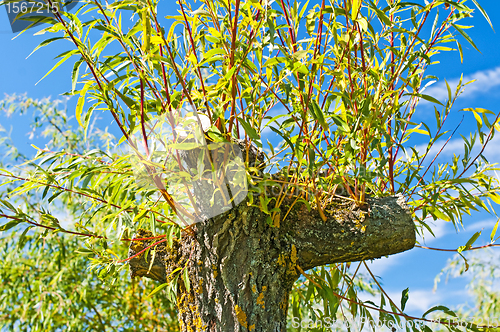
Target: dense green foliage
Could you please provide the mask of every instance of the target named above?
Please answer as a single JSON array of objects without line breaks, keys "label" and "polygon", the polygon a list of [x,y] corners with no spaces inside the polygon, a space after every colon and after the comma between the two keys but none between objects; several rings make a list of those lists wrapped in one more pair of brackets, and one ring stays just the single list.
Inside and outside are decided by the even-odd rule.
[{"label": "dense green foliage", "polygon": [[[68,191],[56,200],[50,198],[58,192],[45,193],[32,190],[25,193],[12,201],[22,216],[34,216],[26,220],[28,224],[19,228],[18,232],[8,231],[3,233],[0,252],[2,263],[0,274],[2,289],[0,295],[0,326],[12,330],[55,331],[59,329],[78,331],[136,331],[142,328],[149,331],[152,325],[159,331],[176,331],[178,325],[174,306],[162,292],[154,297],[147,298],[154,285],[150,280],[131,280],[124,265],[116,270],[113,277],[105,278],[109,269],[94,268],[89,270],[89,260],[93,255],[82,243],[79,237],[69,234],[58,233],[58,229],[65,227],[76,230],[71,220],[76,216],[88,213],[85,199]],[[14,110],[22,114],[28,111],[33,113],[33,136],[40,136],[48,140],[46,149],[59,149],[64,146],[77,153],[104,146],[113,140],[113,135],[97,130],[89,135],[86,141],[82,140],[82,130],[69,125],[64,102],[54,102],[47,99],[38,101],[21,96],[12,96],[2,104],[4,111]],[[36,179],[36,168],[27,157],[18,151],[6,135],[1,140],[14,164],[3,165],[11,172]],[[97,246],[101,249],[107,248],[108,252],[125,254],[128,243],[100,241],[88,242],[88,247]],[[2,198],[15,193],[17,184],[2,180]],[[3,199],[2,211],[16,208]],[[47,207],[42,206],[44,197],[54,203]],[[92,167],[94,161],[88,158],[87,168]],[[6,229],[19,221],[2,226]],[[36,227],[40,222],[45,228]],[[101,218],[107,214],[103,210]]]}]

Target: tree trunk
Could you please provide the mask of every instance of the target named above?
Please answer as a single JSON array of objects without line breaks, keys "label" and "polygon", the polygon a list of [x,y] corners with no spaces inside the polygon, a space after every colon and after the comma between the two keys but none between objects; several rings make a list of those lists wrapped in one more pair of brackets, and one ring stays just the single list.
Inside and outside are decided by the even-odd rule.
[{"label": "tree trunk", "polygon": [[[196,332],[200,331],[221,332],[244,331],[281,332],[286,331],[286,319],[289,293],[300,274],[298,267],[305,271],[319,265],[372,259],[401,252],[413,248],[415,241],[414,223],[402,196],[367,198],[367,210],[352,210],[346,200],[334,200],[324,209],[327,218],[322,218],[317,210],[309,210],[303,202],[293,205],[291,199],[281,204],[281,211],[287,211],[292,207],[285,220],[269,225],[267,215],[258,208],[249,206],[246,200],[230,211],[193,225],[194,236],[186,232],[178,244],[161,249],[168,254],[157,255],[148,275],[149,264],[140,256],[130,260],[131,276],[146,276],[164,282],[172,270],[178,266],[187,268],[189,273],[189,286],[179,279],[177,302],[182,331]],[[128,255],[133,255],[149,242],[135,242]]]},{"label": "tree trunk", "polygon": [[[208,170],[207,181],[195,183],[193,194],[197,200],[197,208],[206,217],[191,226],[192,232],[185,232],[180,241],[174,241],[170,247],[161,242],[155,251],[153,264],[151,250],[146,261],[142,254],[130,260],[131,277],[144,276],[165,282],[176,268],[188,269],[189,282],[185,283],[182,277],[178,279],[177,305],[182,332],[238,332],[242,331],[275,332],[286,332],[286,319],[289,294],[301,272],[317,266],[334,263],[367,260],[397,253],[413,248],[415,241],[414,223],[402,196],[379,198],[368,198],[364,207],[360,208],[347,198],[335,195],[321,211],[310,209],[295,196],[287,196],[280,204],[281,214],[274,214],[274,221],[259,207],[248,205],[248,197],[227,211],[227,202],[222,196],[235,190],[227,183],[212,184],[209,179],[227,178],[228,173],[220,170],[231,170],[223,165],[217,167],[218,176],[211,176],[216,160],[243,159],[249,167],[255,167],[264,160],[255,147],[248,146],[242,141],[238,141],[233,146],[226,145],[216,148],[179,151],[188,170],[196,169]],[[157,241],[132,241],[129,257]],[[140,231],[135,238],[151,237],[150,233]],[[293,190],[278,188],[280,193],[287,194]],[[276,175],[271,177],[278,182],[281,176]],[[206,166],[196,164],[206,159]],[[277,187],[268,187],[266,191],[271,191]],[[222,187],[228,190],[216,190]],[[260,197],[253,197],[256,202]]]}]

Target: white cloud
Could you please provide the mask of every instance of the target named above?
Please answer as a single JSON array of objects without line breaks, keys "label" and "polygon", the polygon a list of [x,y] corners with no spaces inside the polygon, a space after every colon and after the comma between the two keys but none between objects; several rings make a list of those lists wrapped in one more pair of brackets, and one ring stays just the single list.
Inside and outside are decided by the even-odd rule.
[{"label": "white cloud", "polygon": [[[500,86],[500,66],[495,68],[479,71],[463,77],[462,84],[475,80],[476,81],[466,86],[464,91],[461,95],[462,98],[471,98],[477,96],[477,95],[486,93],[493,88]],[[448,92],[446,83],[443,81],[427,87],[423,93],[430,95],[441,101],[448,100]],[[448,81],[450,87],[453,95],[459,82],[459,77]]]},{"label": "white cloud", "polygon": [[[435,293],[430,290],[420,289],[415,290],[410,290],[409,295],[409,299],[406,306],[406,311],[415,311],[424,312],[433,306],[440,304],[442,304],[444,299],[443,292]],[[401,294],[395,294],[391,296],[394,300],[400,298]]]},{"label": "white cloud", "polygon": [[[419,289],[414,289],[410,288],[409,293],[409,298],[406,304],[405,312],[414,315],[420,315],[422,314],[434,306],[439,305],[445,305],[449,307],[453,307],[449,303],[455,303],[457,299],[463,299],[459,303],[467,302],[466,301],[471,298],[466,289],[456,290],[451,290],[435,292],[430,289],[421,288]],[[386,290],[388,296],[399,306],[401,295],[401,290]],[[359,295],[363,301],[372,301],[375,303],[380,303],[380,295],[374,296],[370,294],[364,293]]]},{"label": "white cloud", "polygon": [[432,230],[434,237],[426,228],[422,228],[423,234],[417,236],[417,241],[422,244],[427,245],[436,240],[448,234],[452,231],[452,227],[450,222],[447,222],[440,219],[435,220],[437,221],[429,221],[427,222]]},{"label": "white cloud", "polygon": [[[462,156],[464,155],[464,141],[461,138],[451,139],[443,149],[445,140],[438,141],[432,146],[427,155],[426,161],[430,162],[440,150],[443,148],[439,156],[438,159],[442,157],[448,157],[448,158],[454,154]],[[500,146],[500,135],[497,135],[489,141],[482,154],[491,163],[500,163],[500,149],[497,147]],[[480,152],[481,144],[478,138],[470,154],[470,155],[474,157]],[[422,157],[424,155],[428,144],[421,144],[414,147]]]},{"label": "white cloud", "polygon": [[500,163],[500,149],[498,148],[500,145],[500,136],[497,134],[488,144],[485,149],[483,153],[483,155],[487,158],[489,162],[494,163]]},{"label": "white cloud", "polygon": [[496,219],[486,219],[488,220],[484,220],[472,223],[465,226],[465,230],[468,232],[477,232],[483,230],[485,231],[485,234],[489,234],[487,233],[492,230],[497,221]]},{"label": "white cloud", "polygon": [[[468,297],[468,294],[466,290],[462,290],[443,292],[445,291],[437,292],[433,292],[432,290],[422,289],[410,290],[409,297],[405,310],[409,312],[414,311],[422,312],[423,313],[432,307],[436,305],[446,304],[447,299],[464,298],[464,299]],[[397,299],[401,297],[401,293],[397,294],[389,294],[393,299]]]},{"label": "white cloud", "polygon": [[[374,259],[373,261],[366,261],[367,264],[370,270],[374,275],[379,276],[383,275],[384,272],[393,266],[396,266],[401,263],[400,260],[401,256],[405,254],[403,252],[402,254],[396,255],[392,255],[388,257],[382,257],[378,259]],[[365,273],[366,269],[363,264],[361,267],[361,271]]]},{"label": "white cloud", "polygon": [[[449,156],[454,154],[459,154],[464,151],[464,141],[461,139],[451,139],[441,152],[439,156]],[[445,140],[441,141],[438,141],[432,146],[427,155],[426,160],[427,158],[430,162],[434,157],[443,147]],[[427,144],[421,144],[414,147],[418,152],[421,157],[425,154],[427,148]]]}]

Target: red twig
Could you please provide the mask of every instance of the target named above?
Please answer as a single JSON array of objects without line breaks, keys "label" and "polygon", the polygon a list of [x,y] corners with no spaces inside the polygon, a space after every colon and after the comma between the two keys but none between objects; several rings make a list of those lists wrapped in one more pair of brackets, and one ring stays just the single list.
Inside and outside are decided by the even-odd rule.
[{"label": "red twig", "polygon": [[143,142],[147,157],[149,157],[148,139],[146,133],[145,128],[145,124],[144,103],[144,87],[143,78],[141,74],[140,81],[140,99],[141,97],[140,103],[141,121],[141,125],[143,140]]},{"label": "red twig", "polygon": [[163,242],[165,242],[169,239],[163,239],[145,248],[139,252],[134,255],[122,260],[121,260],[116,263],[122,263],[134,258],[138,256],[144,252],[148,249],[159,244]]},{"label": "red twig", "polygon": [[[431,250],[449,252],[458,252],[458,249],[445,249],[432,247],[428,247],[419,245],[415,245],[415,247],[419,247],[418,248]],[[482,249],[490,247],[500,247],[500,244],[489,244],[485,245],[476,247],[472,247],[467,249],[462,250],[462,252],[465,251],[475,250]]]}]

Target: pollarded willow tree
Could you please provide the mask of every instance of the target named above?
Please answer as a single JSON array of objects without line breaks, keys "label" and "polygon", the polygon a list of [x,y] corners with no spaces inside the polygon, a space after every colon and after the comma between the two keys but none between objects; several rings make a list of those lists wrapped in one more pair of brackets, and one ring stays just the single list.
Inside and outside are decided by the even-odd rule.
[{"label": "pollarded willow tree", "polygon": [[[463,214],[480,208],[489,212],[487,200],[499,201],[497,182],[489,172],[496,169],[480,154],[499,128],[498,115],[482,109],[470,109],[478,122],[478,132],[464,141],[464,154],[432,169],[436,157],[428,154],[439,139],[447,136],[446,122],[466,82],[449,89],[448,99],[442,102],[424,94],[423,87],[433,78],[424,74],[436,54],[457,48],[462,55],[459,37],[474,45],[459,22],[474,12],[463,1],[387,2],[352,0],[300,4],[286,1],[227,1],[177,2],[177,15],[164,17],[163,4],[153,0],[104,2],[84,1],[76,13],[56,13],[54,18],[38,18],[51,25],[38,33],[56,33],[40,45],[45,46],[60,39],[72,43],[57,65],[74,58],[71,94],[78,99],[75,112],[80,128],[71,132],[65,113],[43,102],[14,98],[3,103],[4,110],[38,106],[53,133],[51,143],[16,168],[12,166],[2,168],[3,190],[1,217],[5,218],[9,246],[18,240],[18,255],[8,255],[9,268],[2,269],[5,280],[16,283],[18,292],[2,289],[3,310],[11,326],[28,326],[33,330],[79,323],[79,317],[64,304],[82,301],[82,329],[130,329],[162,325],[168,330],[195,331],[284,331],[311,317],[320,331],[333,319],[371,319],[374,309],[382,319],[398,322],[403,319],[421,322],[427,320],[405,315],[406,292],[399,307],[387,295],[373,275],[371,282],[357,273],[364,261],[414,248],[416,232],[431,228],[428,218],[448,220],[460,226]],[[435,124],[414,122],[419,100],[435,103]],[[120,136],[116,139],[98,129],[97,113],[101,110],[112,116]],[[33,290],[29,280],[19,278],[26,263],[51,281]],[[381,304],[363,303],[357,296],[360,291],[379,292]],[[427,149],[421,152],[409,146],[414,135],[426,135]],[[145,299],[140,294],[152,283],[138,278],[143,276],[161,282]],[[108,294],[83,267],[87,258],[92,272],[107,283]],[[167,320],[156,317],[148,308],[157,310],[161,302]],[[15,304],[24,285],[23,295],[24,310]],[[170,320],[174,302],[180,325]],[[471,152],[477,141],[482,146],[478,155]],[[113,313],[113,293],[120,309]],[[446,307],[438,307],[444,314],[453,315]],[[460,250],[471,249],[474,238]],[[45,242],[51,244],[51,252],[44,251]],[[41,267],[49,254],[49,268]],[[60,210],[71,222],[62,222]],[[359,262],[355,271],[349,268],[352,262]],[[475,0],[477,9],[490,20]],[[82,295],[69,291],[73,285]],[[131,282],[125,274],[129,266]]]}]

